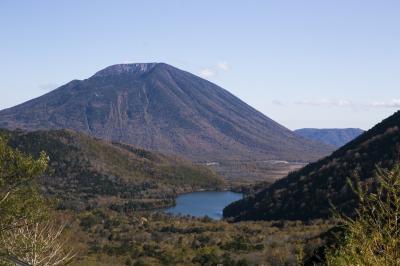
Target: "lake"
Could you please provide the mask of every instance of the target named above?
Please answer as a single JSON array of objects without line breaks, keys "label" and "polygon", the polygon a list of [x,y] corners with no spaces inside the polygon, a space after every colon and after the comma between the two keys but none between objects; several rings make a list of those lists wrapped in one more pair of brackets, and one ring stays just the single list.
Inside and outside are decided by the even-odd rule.
[{"label": "lake", "polygon": [[204,191],[200,192],[196,192],[184,194],[177,197],[176,202],[176,206],[168,208],[163,211],[173,214],[189,215],[199,217],[207,216],[213,219],[218,220],[222,218],[222,212],[224,207],[235,201],[242,199],[243,194],[229,191],[218,192],[214,191]]}]

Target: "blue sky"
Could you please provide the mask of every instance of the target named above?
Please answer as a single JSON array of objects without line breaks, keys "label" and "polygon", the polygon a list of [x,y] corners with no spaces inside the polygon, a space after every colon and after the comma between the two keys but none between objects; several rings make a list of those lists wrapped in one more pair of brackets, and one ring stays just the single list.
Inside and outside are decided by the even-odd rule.
[{"label": "blue sky", "polygon": [[250,1],[189,1],[156,0],[150,1],[40,1],[0,0],[0,71],[1,75],[0,92],[0,109],[7,108],[43,94],[73,79],[84,79],[108,65],[126,62],[165,62],[203,77],[223,87],[268,116],[291,129],[306,127],[360,127],[366,130],[400,108],[400,1],[345,0],[325,1],[318,0]]}]

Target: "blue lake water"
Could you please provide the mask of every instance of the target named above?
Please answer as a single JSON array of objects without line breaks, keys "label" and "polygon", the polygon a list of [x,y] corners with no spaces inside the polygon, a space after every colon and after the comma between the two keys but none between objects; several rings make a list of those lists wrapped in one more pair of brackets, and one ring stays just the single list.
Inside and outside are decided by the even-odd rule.
[{"label": "blue lake water", "polygon": [[222,218],[222,212],[224,207],[235,201],[242,199],[243,195],[241,193],[237,193],[229,191],[218,192],[212,191],[206,191],[202,192],[195,192],[181,195],[177,197],[176,202],[176,206],[168,208],[163,211],[173,214],[189,215],[197,217],[202,217],[207,215],[209,217],[218,220]]}]

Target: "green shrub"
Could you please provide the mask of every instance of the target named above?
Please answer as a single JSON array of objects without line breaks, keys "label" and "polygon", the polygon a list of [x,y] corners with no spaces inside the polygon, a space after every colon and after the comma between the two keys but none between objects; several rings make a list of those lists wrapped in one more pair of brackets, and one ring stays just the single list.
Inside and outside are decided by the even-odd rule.
[{"label": "green shrub", "polygon": [[394,265],[400,265],[400,229],[399,224],[400,220],[400,165],[396,165],[392,170],[377,169],[377,178],[378,182],[374,190],[369,192],[366,188],[362,189],[358,184],[355,190],[357,193],[360,203],[359,207],[354,218],[342,215],[338,215],[339,221],[345,232],[339,247],[333,248],[327,252],[326,260],[328,265],[385,265],[389,266]]}]

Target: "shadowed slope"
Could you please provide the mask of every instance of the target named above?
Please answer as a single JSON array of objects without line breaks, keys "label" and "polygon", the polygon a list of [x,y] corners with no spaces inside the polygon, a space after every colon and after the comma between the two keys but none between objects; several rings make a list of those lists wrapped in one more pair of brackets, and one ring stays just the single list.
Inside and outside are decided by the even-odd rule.
[{"label": "shadowed slope", "polygon": [[309,165],[276,182],[253,197],[238,201],[226,207],[224,211],[224,217],[232,217],[236,220],[273,220],[277,219],[304,220],[316,218],[323,218],[329,216],[331,207],[330,202],[340,210],[348,214],[352,213],[357,205],[355,194],[350,189],[347,184],[347,179],[352,177],[357,172],[362,182],[373,183],[376,164],[383,168],[391,168],[399,160],[400,150],[400,111],[396,113],[335,152],[330,156]]}]

